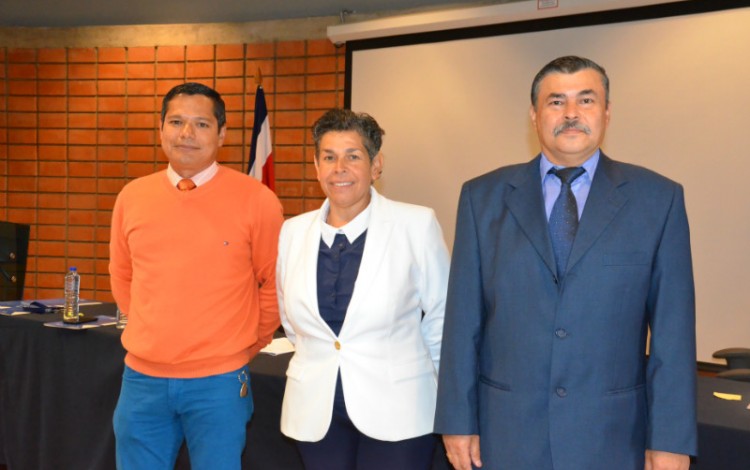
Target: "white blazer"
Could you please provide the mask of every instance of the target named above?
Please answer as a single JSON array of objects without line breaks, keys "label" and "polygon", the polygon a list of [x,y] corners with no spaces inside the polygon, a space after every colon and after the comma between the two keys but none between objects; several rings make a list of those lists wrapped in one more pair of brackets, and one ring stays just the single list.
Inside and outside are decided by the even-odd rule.
[{"label": "white blazer", "polygon": [[372,187],[371,212],[362,260],[345,320],[338,338],[320,316],[317,297],[317,264],[321,232],[321,210],[309,212],[287,220],[281,229],[277,267],[277,287],[282,325],[296,350],[288,369],[280,427],[284,434],[299,441],[320,441],[325,435],[331,422],[336,380],[339,369],[348,414],[359,431],[377,440],[396,441],[432,433],[436,399],[437,379],[449,265],[449,254],[433,209],[392,201],[380,195]]}]

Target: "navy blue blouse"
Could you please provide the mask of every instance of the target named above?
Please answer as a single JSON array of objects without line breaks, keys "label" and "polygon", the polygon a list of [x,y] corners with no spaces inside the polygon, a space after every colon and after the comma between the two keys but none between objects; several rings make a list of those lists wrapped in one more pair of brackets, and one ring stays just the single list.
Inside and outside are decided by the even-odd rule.
[{"label": "navy blue blouse", "polygon": [[317,266],[317,293],[319,310],[322,317],[337,336],[340,333],[352,295],[359,269],[364,249],[367,232],[366,230],[351,244],[343,233],[336,234],[330,249],[321,238]]}]

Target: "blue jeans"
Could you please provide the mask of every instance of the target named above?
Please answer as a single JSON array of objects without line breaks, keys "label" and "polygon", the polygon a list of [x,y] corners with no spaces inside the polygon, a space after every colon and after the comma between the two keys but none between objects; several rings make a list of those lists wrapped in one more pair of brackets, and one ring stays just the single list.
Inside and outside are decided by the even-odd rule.
[{"label": "blue jeans", "polygon": [[[120,395],[113,419],[116,442],[116,461],[118,470],[172,470],[183,439],[187,442],[192,469],[228,470],[241,468],[241,457],[246,441],[246,427],[253,413],[253,402],[249,387],[249,368],[245,366],[235,371],[201,378],[183,379],[154,377],[145,375],[125,366]],[[240,397],[241,382],[237,379],[243,370],[247,378],[248,393],[245,398]]]}]

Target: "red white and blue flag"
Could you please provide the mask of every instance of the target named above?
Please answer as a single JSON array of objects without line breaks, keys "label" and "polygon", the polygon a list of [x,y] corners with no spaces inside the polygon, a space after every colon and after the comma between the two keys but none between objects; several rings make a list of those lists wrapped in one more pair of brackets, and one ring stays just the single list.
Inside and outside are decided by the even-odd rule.
[{"label": "red white and blue flag", "polygon": [[274,175],[272,147],[270,127],[265,97],[262,86],[258,86],[256,91],[254,120],[250,151],[248,170],[248,174],[261,181],[268,186],[271,190],[275,190],[275,179]]}]

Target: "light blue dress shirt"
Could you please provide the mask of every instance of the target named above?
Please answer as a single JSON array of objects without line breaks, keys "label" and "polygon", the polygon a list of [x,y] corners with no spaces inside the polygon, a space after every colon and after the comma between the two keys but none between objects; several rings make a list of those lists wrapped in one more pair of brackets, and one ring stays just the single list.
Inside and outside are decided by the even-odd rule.
[{"label": "light blue dress shirt", "polygon": [[[585,169],[585,173],[572,182],[571,187],[573,193],[576,199],[578,214],[578,219],[580,220],[593,180],[600,156],[600,151],[598,148],[595,153],[581,165]],[[560,179],[556,176],[548,173],[551,168],[562,168],[551,163],[542,152],[540,162],[540,174],[542,181],[542,187],[545,204],[545,208],[547,220],[549,219],[553,206],[560,192],[561,186]]]}]

